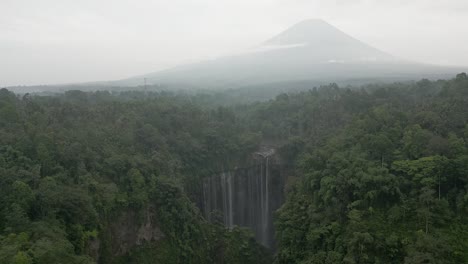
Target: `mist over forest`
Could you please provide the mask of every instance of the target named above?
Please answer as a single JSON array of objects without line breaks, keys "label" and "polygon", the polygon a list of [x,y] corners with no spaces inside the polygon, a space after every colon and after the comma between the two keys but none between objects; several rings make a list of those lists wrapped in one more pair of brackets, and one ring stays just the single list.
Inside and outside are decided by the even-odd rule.
[{"label": "mist over forest", "polygon": [[84,0],[80,2],[46,0],[42,4],[8,0],[0,4],[7,12],[0,20],[0,85],[0,264],[93,264],[159,263],[164,264],[247,264],[468,263],[468,66],[463,40],[468,36],[459,24],[466,16],[467,4],[458,0],[398,3],[355,1],[330,3],[318,0],[308,2],[205,0],[195,3],[183,0],[165,4],[158,1],[135,3]]}]

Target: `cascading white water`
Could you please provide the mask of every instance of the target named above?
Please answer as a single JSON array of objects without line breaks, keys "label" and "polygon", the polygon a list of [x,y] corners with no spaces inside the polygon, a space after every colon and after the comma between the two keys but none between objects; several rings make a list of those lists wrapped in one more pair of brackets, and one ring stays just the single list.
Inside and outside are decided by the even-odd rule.
[{"label": "cascading white water", "polygon": [[259,154],[256,159],[256,165],[246,168],[237,169],[232,171],[226,171],[205,179],[202,185],[203,200],[201,206],[207,220],[212,221],[219,218],[213,218],[214,215],[222,216],[221,220],[226,227],[231,228],[235,226],[241,226],[250,228],[259,242],[268,247],[273,247],[273,235],[272,212],[281,206],[283,185],[281,177],[281,170],[276,169],[274,175],[272,172],[271,152]]},{"label": "cascading white water", "polygon": [[[211,209],[210,208],[211,204],[209,203],[205,203],[204,201],[205,207],[203,208],[204,210],[204,214],[207,220],[210,221],[211,221],[210,213]],[[207,198],[208,187],[208,183],[205,181],[204,180],[202,187],[203,185],[203,200],[206,201],[207,201],[208,197]]]},{"label": "cascading white water", "polygon": [[[264,186],[263,182],[264,174],[264,168],[263,163],[260,168],[261,172],[259,176],[260,180],[260,207],[261,217],[260,222],[262,225],[262,230],[263,231],[264,215],[265,206],[264,203],[265,198],[264,191]],[[264,236],[263,232],[261,233],[261,241],[264,242]]]},{"label": "cascading white water", "polygon": [[270,210],[269,205],[269,195],[270,197],[269,188],[269,156],[265,157],[265,187],[264,185],[265,190],[263,195],[262,195],[264,202],[263,209],[262,214],[263,212],[262,221],[262,242],[263,244],[267,244],[269,239],[268,236],[269,220],[270,220],[269,213]]},{"label": "cascading white water", "polygon": [[226,175],[224,171],[221,175],[221,183],[222,199],[223,209],[222,207],[223,217],[223,223],[227,226],[229,227],[228,218],[229,211],[228,208],[228,199],[226,189]]},{"label": "cascading white water", "polygon": [[228,193],[228,204],[229,208],[228,213],[228,227],[231,228],[234,226],[233,215],[233,206],[234,198],[233,200],[232,179],[232,174],[230,173],[228,173],[228,178],[227,182],[228,188],[227,187]]}]

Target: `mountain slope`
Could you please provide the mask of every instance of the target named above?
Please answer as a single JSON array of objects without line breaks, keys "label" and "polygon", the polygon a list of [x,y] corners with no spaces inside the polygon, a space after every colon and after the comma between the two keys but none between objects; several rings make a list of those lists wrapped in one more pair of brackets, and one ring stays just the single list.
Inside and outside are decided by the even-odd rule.
[{"label": "mountain slope", "polygon": [[287,83],[301,81],[308,81],[315,85],[330,82],[347,83],[385,81],[411,80],[423,78],[446,78],[461,71],[460,69],[414,63],[398,59],[391,55],[370,46],[346,34],[322,20],[311,19],[298,23],[276,36],[262,43],[257,47],[240,54],[178,67],[166,70],[107,83],[116,86],[133,86],[142,85],[145,78],[148,84],[162,84],[174,88],[231,88],[246,87],[277,83]]},{"label": "mountain slope", "polygon": [[390,62],[396,60],[394,57],[367,45],[353,38],[327,23],[322,20],[306,20],[295,25],[264,43],[263,46],[275,46],[280,47],[291,46],[302,47],[302,49],[296,49],[301,55],[305,55],[308,60],[313,60],[317,63],[336,62],[341,62],[384,61]]}]

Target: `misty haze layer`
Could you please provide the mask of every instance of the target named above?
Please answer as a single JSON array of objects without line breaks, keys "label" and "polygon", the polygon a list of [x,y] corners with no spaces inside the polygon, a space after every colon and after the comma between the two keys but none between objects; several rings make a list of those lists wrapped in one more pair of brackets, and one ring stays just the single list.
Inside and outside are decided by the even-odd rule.
[{"label": "misty haze layer", "polygon": [[151,84],[169,84],[203,88],[229,88],[270,83],[300,81],[307,80],[321,82],[359,80],[404,80],[424,78],[437,78],[455,74],[459,69],[421,64],[402,60],[368,45],[346,34],[322,20],[305,20],[295,25],[285,31],[261,44],[260,46],[241,54],[174,68],[169,70],[154,73],[111,83],[115,85],[141,85],[144,78]]}]

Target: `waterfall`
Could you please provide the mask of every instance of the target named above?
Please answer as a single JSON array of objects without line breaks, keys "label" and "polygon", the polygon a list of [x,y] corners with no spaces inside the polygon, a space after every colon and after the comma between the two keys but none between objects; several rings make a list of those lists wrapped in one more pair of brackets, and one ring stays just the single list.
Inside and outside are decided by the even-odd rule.
[{"label": "waterfall", "polygon": [[262,229],[261,237],[261,241],[264,242],[263,226],[264,222],[264,212],[265,208],[264,203],[264,186],[263,182],[264,174],[264,168],[263,163],[260,167],[260,169],[261,171],[259,176],[260,180],[260,208],[261,216],[260,221]]},{"label": "waterfall", "polygon": [[228,203],[229,207],[228,214],[228,221],[229,219],[227,226],[231,228],[234,226],[233,219],[233,199],[232,180],[232,175],[230,172],[228,175],[227,186],[228,184]]},{"label": "waterfall", "polygon": [[203,209],[204,209],[204,214],[207,220],[210,221],[211,221],[210,213],[211,211],[210,207],[210,203],[208,203],[206,202],[208,198],[208,183],[204,181],[203,184],[203,197],[204,205],[205,205]]},{"label": "waterfall", "polygon": [[268,241],[268,227],[270,218],[269,217],[269,210],[270,212],[269,203],[269,195],[270,197],[269,190],[269,159],[268,155],[265,159],[265,190],[264,195],[262,195],[264,201],[262,221],[262,230],[263,228],[262,237],[262,243],[267,245]]},{"label": "waterfall", "polygon": [[208,221],[216,221],[213,216],[217,215],[221,216],[221,220],[226,227],[231,228],[235,226],[249,227],[252,230],[257,240],[266,247],[273,247],[274,242],[272,212],[279,208],[282,202],[283,196],[282,192],[283,190],[282,170],[280,166],[272,161],[270,152],[264,155],[259,154],[255,160],[254,164],[248,167],[223,172],[217,175],[205,178],[202,185],[202,199],[201,210]]}]

